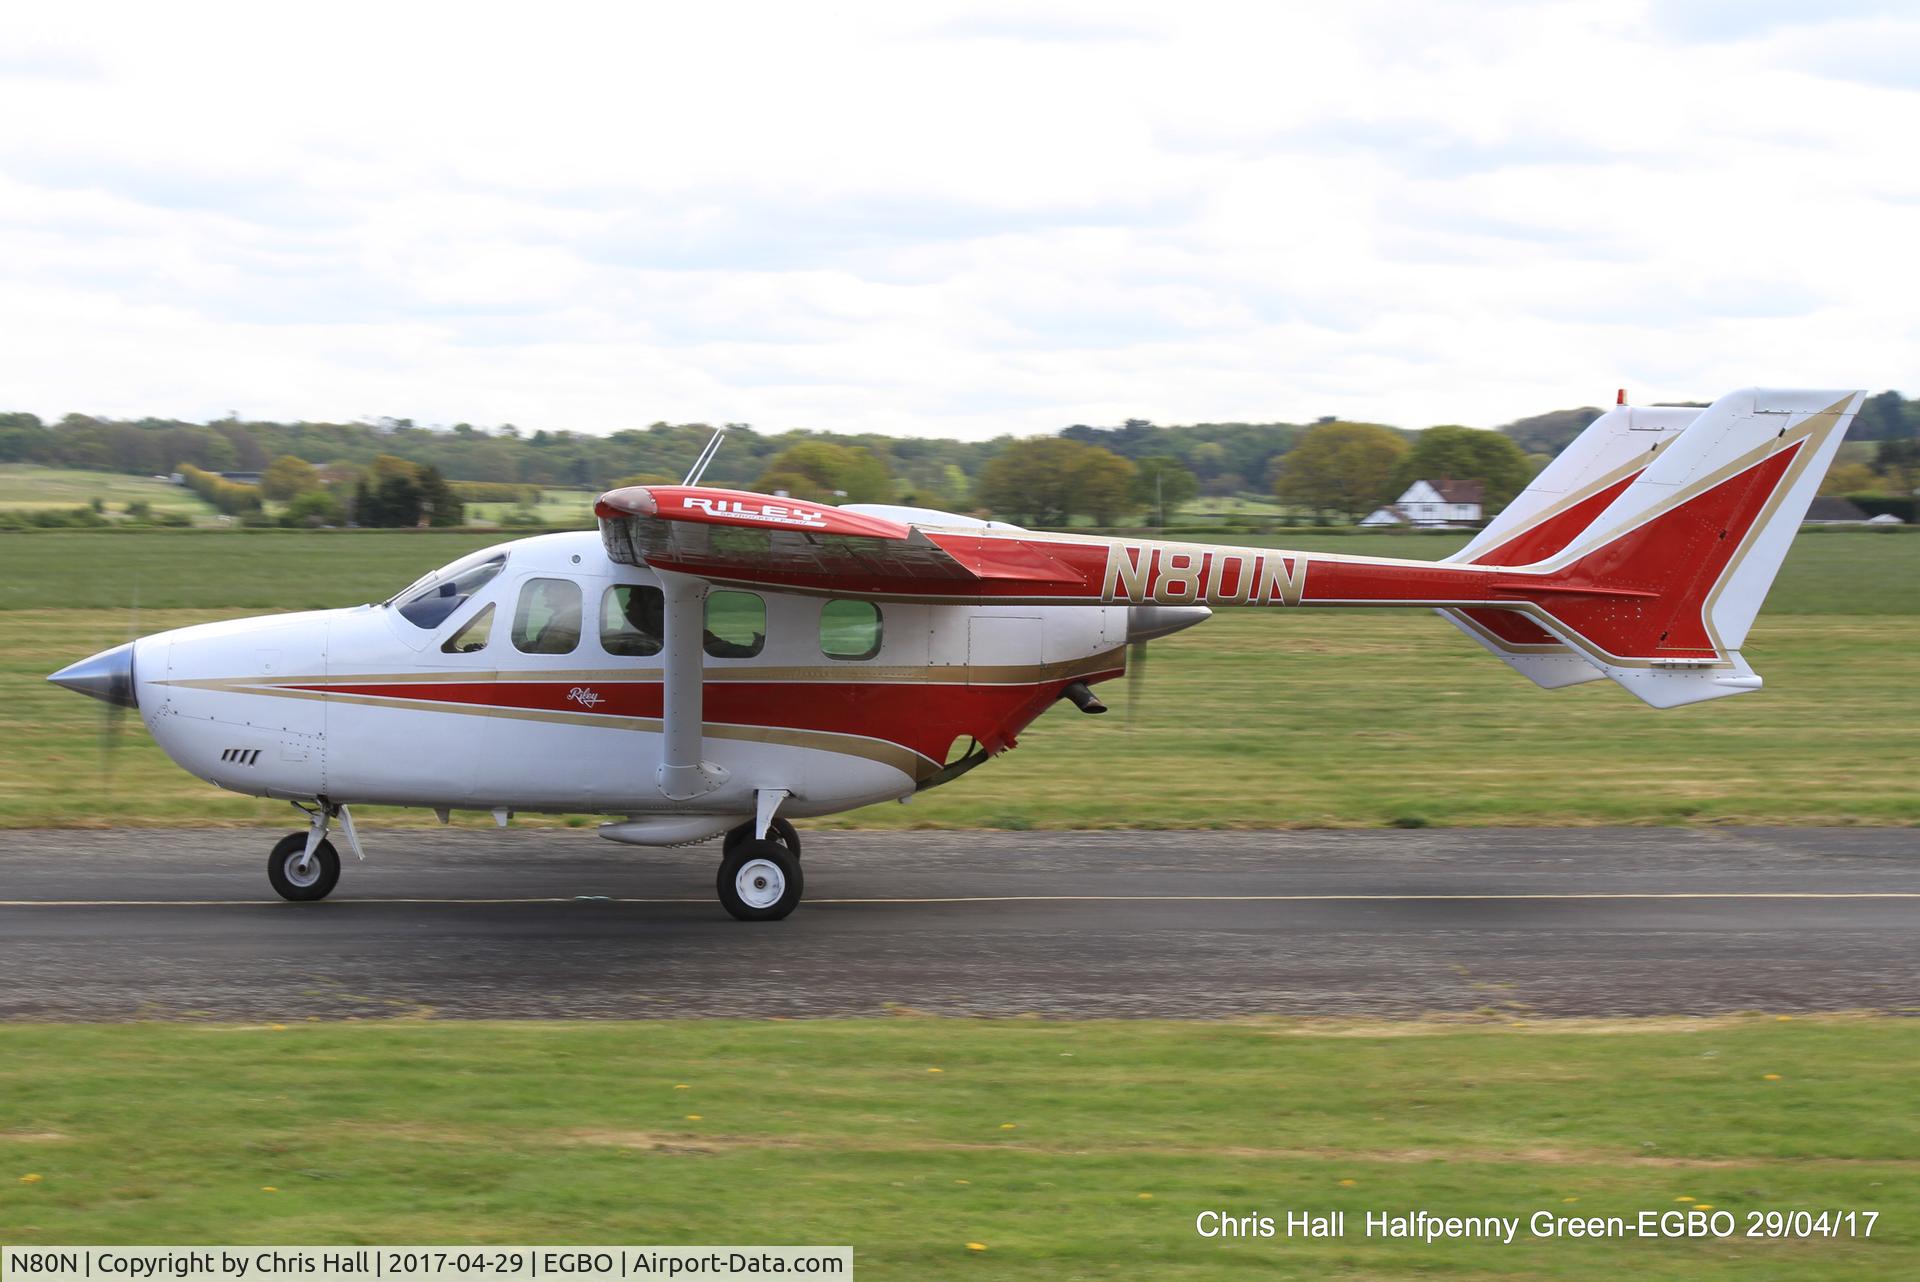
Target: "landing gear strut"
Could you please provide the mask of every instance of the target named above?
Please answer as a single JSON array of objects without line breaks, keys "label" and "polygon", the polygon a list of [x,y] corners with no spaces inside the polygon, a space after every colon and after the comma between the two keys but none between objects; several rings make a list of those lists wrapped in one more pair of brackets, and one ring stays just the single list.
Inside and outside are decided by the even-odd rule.
[{"label": "landing gear strut", "polygon": [[308,852],[309,832],[293,832],[274,845],[268,864],[268,876],[274,890],[283,898],[292,901],[312,901],[324,898],[334,889],[341,872],[340,860],[332,842],[322,839]]}]

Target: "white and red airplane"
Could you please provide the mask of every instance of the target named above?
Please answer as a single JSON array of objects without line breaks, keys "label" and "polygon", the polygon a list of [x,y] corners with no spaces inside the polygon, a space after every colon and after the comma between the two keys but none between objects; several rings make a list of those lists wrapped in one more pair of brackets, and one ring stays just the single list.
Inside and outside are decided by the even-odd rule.
[{"label": "white and red airplane", "polygon": [[230,791],[291,800],[311,821],[273,847],[268,876],[286,899],[322,899],[340,876],[330,823],[360,855],[350,806],[461,808],[606,814],[601,836],[638,845],[684,845],[726,834],[717,887],[725,909],[744,921],[784,918],[803,893],[795,819],[844,811],[942,784],[1011,747],[1024,728],[1059,699],[1103,712],[1090,687],[1124,672],[1127,646],[1183,629],[1222,607],[1432,607],[1523,675],[1547,689],[1608,677],[1657,708],[1759,689],[1740,648],[1863,393],[1747,389],[1700,409],[1616,407],[1597,420],[1464,549],[1442,563],[1040,532],[921,508],[828,505],[693,485],[614,489],[596,503],[600,531],[537,536],[484,549],[431,573],[382,604],[218,622],[154,634],[71,665],[49,680],[137,712],[168,755],[187,771]]}]

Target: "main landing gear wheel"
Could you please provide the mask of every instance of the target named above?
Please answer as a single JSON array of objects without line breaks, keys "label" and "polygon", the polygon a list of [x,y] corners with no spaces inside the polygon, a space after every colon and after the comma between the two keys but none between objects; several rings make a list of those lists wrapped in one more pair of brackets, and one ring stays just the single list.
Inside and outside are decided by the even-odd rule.
[{"label": "main landing gear wheel", "polygon": [[734,918],[744,921],[770,921],[784,919],[799,904],[803,890],[803,878],[799,862],[784,846],[772,841],[761,840],[740,842],[725,854],[717,878],[717,890],[721,903]]},{"label": "main landing gear wheel", "polygon": [[275,845],[269,859],[268,873],[273,889],[283,898],[292,901],[312,901],[324,898],[333,890],[340,876],[341,866],[338,855],[331,842],[324,840],[318,843],[310,859],[306,855],[307,832],[297,832],[288,835]]},{"label": "main landing gear wheel", "polygon": [[[794,825],[784,817],[777,817],[771,822],[769,838],[785,847],[794,860],[799,861],[801,854],[800,837]],[[754,837],[753,824],[749,822],[738,826],[728,832],[724,840],[724,850],[729,854]]]}]

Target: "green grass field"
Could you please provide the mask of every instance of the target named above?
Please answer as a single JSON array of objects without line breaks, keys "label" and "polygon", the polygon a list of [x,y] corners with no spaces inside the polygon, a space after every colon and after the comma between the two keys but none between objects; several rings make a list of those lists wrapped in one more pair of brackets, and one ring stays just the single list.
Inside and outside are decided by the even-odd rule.
[{"label": "green grass field", "polygon": [[96,497],[103,499],[111,511],[123,510],[129,502],[144,500],[156,511],[178,511],[199,520],[213,520],[218,512],[190,490],[146,477],[73,469],[57,469],[28,464],[0,464],[0,510],[22,510],[86,506]]},{"label": "green grass field", "polygon": [[[1902,1279],[1920,1270],[1920,1117],[1911,1106],[1920,1022],[1759,1018],[1522,1025],[879,1020],[739,1023],[9,1026],[0,1029],[0,1235],[9,1243],[852,1243],[860,1277],[908,1279],[1324,1277]],[[1357,1224],[1369,1208],[1459,1214],[1634,1214],[1695,1206],[1732,1210],[1849,1209],[1881,1212],[1871,1240],[1520,1241],[1513,1245],[1366,1241]],[[1209,1242],[1195,1236],[1194,1216],[1209,1208],[1237,1213],[1348,1210],[1345,1240]]]},{"label": "green grass field", "polygon": [[[539,502],[531,508],[543,525],[558,528],[567,527],[583,529],[594,528],[592,509],[598,491],[579,489],[548,488],[542,490]],[[469,503],[465,505],[466,520],[472,524],[499,524],[513,514],[527,509],[512,503]]]},{"label": "green grass field", "polygon": [[[1541,692],[1426,612],[1231,612],[1154,646],[1139,707],[1129,710],[1125,687],[1105,686],[1116,711],[1099,719],[1056,708],[1024,734],[1020,748],[943,790],[824,822],[860,826],[1235,826],[1675,822],[1906,823],[1920,822],[1920,791],[1910,766],[1919,754],[1920,537],[1821,533],[1800,538],[1746,651],[1769,685],[1758,694],[1660,713],[1606,683]],[[494,540],[486,534],[350,533],[44,532],[0,537],[0,826],[281,821],[285,806],[219,792],[176,769],[132,723],[103,777],[100,707],[41,680],[53,668],[141,633],[217,617],[381,599],[427,568]],[[1383,555],[1442,555],[1451,541],[1405,534],[1324,538],[1319,545]],[[372,822],[432,822],[423,812],[373,811]],[[138,624],[129,608],[137,580]]]}]

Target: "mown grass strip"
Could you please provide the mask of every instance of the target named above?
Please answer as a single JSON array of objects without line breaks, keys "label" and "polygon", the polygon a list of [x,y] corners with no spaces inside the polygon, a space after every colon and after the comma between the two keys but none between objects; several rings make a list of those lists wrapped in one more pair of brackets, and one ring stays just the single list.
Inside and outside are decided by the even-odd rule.
[{"label": "mown grass strip", "polygon": [[[964,1243],[987,1243],[993,1277],[1306,1275],[1543,1277],[1904,1277],[1920,1266],[1920,1122],[1910,1105],[1920,1023],[1894,1019],[1757,1017],[1516,1025],[1309,1021],[1213,1023],[888,1020],[793,1022],[11,1026],[0,1030],[0,1233],[9,1243],[102,1242],[853,1242],[865,1277],[948,1278],[980,1270]],[[1198,1211],[1430,1209],[1442,1214],[1625,1213],[1687,1205],[1680,1198],[1722,1207],[1872,1208],[1883,1212],[1872,1242],[1534,1242],[1512,1247],[1341,1241],[1201,1242],[1191,1227]]]}]

